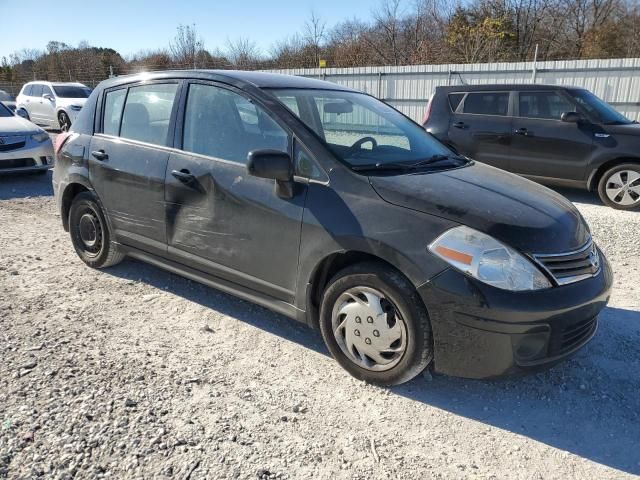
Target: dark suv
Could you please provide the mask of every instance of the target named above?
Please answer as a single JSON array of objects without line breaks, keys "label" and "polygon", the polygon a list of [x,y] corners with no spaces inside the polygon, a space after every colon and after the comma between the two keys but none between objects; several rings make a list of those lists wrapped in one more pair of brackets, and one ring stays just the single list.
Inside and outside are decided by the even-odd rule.
[{"label": "dark suv", "polygon": [[458,156],[402,114],[371,96],[318,80],[254,72],[187,71],[146,74],[111,79],[100,84],[91,95],[69,133],[59,136],[53,186],[62,221],[80,258],[92,268],[108,267],[130,256],[257,303],[321,329],[326,345],[338,362],[357,378],[384,385],[408,381],[431,363],[438,372],[479,378],[496,376],[551,365],[582,347],[596,333],[597,316],[608,300],[613,277],[607,262],[591,239],[588,226],[571,203],[553,191],[515,175]]},{"label": "dark suv", "polygon": [[510,171],[542,183],[596,190],[605,204],[617,209],[633,209],[640,206],[640,125],[627,119],[605,102],[584,89],[547,85],[466,85],[462,86],[438,87],[427,108],[427,114],[423,124],[426,130],[457,151],[478,161]]}]

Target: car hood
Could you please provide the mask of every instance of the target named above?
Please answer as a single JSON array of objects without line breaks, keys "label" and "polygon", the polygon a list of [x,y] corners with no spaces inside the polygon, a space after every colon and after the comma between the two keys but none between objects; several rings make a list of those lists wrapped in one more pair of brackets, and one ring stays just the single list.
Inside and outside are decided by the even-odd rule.
[{"label": "car hood", "polygon": [[70,106],[74,105],[75,106],[83,107],[87,100],[86,98],[65,98],[57,97],[56,101],[56,105],[59,107],[63,107]]},{"label": "car hood", "polygon": [[390,203],[448,219],[483,232],[525,253],[560,253],[575,250],[583,246],[589,239],[588,227],[574,205],[561,195],[545,187],[510,173],[480,163],[476,163],[466,167],[434,173],[429,172],[390,176],[372,176],[368,178],[375,191],[385,200]]},{"label": "car hood", "polygon": [[640,136],[640,124],[635,124],[613,125],[604,125],[603,127],[607,133],[619,135],[627,135]]},{"label": "car hood", "polygon": [[5,117],[0,117],[0,136],[3,136],[15,134],[19,134],[36,133],[41,130],[39,127],[27,120],[16,115],[17,116]]}]

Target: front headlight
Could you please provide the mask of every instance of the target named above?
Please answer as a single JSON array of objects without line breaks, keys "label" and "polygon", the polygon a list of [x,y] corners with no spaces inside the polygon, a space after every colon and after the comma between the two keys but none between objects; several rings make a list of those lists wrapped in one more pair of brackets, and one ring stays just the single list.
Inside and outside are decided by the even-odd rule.
[{"label": "front headlight", "polygon": [[537,290],[551,287],[551,283],[537,267],[528,259],[513,249],[485,234],[465,226],[460,226],[447,231],[439,237],[428,247],[430,251],[459,270],[483,282],[501,289],[514,291]]},{"label": "front headlight", "polygon": [[31,135],[31,138],[36,141],[36,142],[41,143],[49,139],[49,135],[45,132],[39,132],[39,133]]}]

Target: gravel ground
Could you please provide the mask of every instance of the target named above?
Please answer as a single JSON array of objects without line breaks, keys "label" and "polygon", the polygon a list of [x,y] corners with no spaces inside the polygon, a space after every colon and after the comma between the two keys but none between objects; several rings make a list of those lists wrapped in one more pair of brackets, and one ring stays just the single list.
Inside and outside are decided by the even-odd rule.
[{"label": "gravel ground", "polygon": [[590,223],[593,235],[612,263],[617,278],[610,306],[603,312],[598,336],[572,359],[542,374],[491,382],[424,376],[402,386],[385,390],[353,380],[328,356],[319,333],[271,312],[209,288],[130,259],[106,271],[90,270],[77,257],[55,211],[49,175],[0,178],[0,478],[287,478],[358,479],[381,478],[424,479],[432,478],[621,479],[640,475],[640,307],[640,212],[619,212],[603,207],[587,193],[565,191]]}]

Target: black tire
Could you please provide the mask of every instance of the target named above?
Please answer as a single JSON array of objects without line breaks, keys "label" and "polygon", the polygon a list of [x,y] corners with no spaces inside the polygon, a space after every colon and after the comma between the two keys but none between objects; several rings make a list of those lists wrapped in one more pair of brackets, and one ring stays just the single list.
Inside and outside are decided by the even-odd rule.
[{"label": "black tire", "polygon": [[[415,288],[404,275],[392,268],[375,262],[366,262],[351,266],[341,271],[330,280],[324,292],[320,312],[320,326],[323,338],[329,350],[338,363],[354,377],[372,384],[383,386],[397,385],[408,381],[421,373],[429,364],[433,357],[432,331],[427,311]],[[372,371],[357,364],[347,356],[338,343],[334,331],[332,319],[334,307],[344,293],[351,289],[360,287],[371,288],[381,293],[398,312],[406,327],[406,346],[402,355],[396,364],[391,369],[380,371]]]},{"label": "black tire", "polygon": [[[615,209],[624,210],[632,210],[640,207],[640,195],[633,191],[629,192],[630,198],[635,200],[632,204],[624,205],[611,199],[607,193],[607,186],[611,184],[612,177],[621,172],[635,172],[640,176],[640,164],[632,163],[622,164],[612,167],[603,174],[598,184],[598,193],[600,198],[604,204]],[[640,180],[636,180],[633,184],[634,187],[640,187]]]},{"label": "black tire", "polygon": [[58,120],[61,132],[66,132],[70,129],[71,125],[71,121],[66,112],[62,111],[58,113]]},{"label": "black tire", "polygon": [[[123,260],[125,256],[113,241],[103,212],[94,194],[87,192],[81,192],[73,199],[69,214],[69,229],[73,245],[78,255],[84,263],[93,268],[105,268],[115,265]],[[95,244],[90,240],[95,239]],[[92,232],[96,235],[91,236]]]}]

